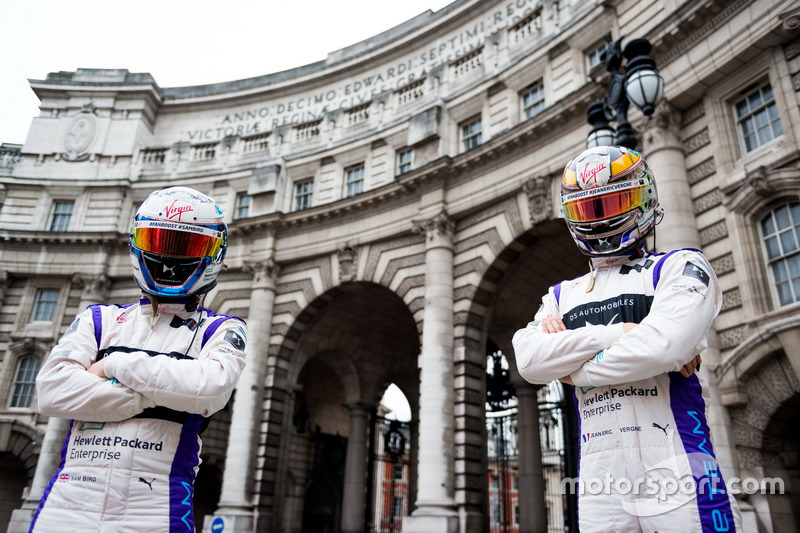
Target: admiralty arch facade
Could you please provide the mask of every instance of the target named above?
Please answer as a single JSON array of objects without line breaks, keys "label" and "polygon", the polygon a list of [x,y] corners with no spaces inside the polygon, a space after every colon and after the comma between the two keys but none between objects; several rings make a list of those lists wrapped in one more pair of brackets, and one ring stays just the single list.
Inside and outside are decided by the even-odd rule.
[{"label": "admiralty arch facade", "polygon": [[[714,445],[725,477],[753,481],[738,494],[747,531],[796,531],[800,521],[800,18],[798,3],[788,0],[458,0],[306,66],[254,78],[193,87],[162,88],[148,73],[84,68],[29,81],[41,104],[24,143],[0,146],[0,521],[14,532],[25,530],[58,460],[67,422],[37,415],[33,380],[50,348],[80,310],[95,302],[129,303],[138,297],[128,258],[127,233],[135,209],[153,189],[189,185],[216,198],[229,223],[228,266],[204,304],[218,312],[239,315],[248,321],[248,364],[230,404],[214,417],[205,435],[196,489],[198,528],[205,532],[537,532],[574,531],[574,502],[560,493],[559,481],[574,471],[574,429],[570,425],[568,390],[524,384],[515,371],[511,335],[530,320],[550,284],[581,275],[588,268],[558,216],[560,171],[586,145],[588,105],[605,95],[609,76],[600,58],[607,41],[645,37],[664,81],[665,96],[651,119],[630,108],[639,147],[654,170],[666,217],[657,229],[657,249],[702,248],[719,276],[725,304],[714,324],[702,369],[712,384]],[[411,421],[391,422],[380,400],[391,383],[400,389],[411,407]],[[487,395],[511,394],[498,412],[487,408]],[[779,479],[779,490],[760,490]]]}]

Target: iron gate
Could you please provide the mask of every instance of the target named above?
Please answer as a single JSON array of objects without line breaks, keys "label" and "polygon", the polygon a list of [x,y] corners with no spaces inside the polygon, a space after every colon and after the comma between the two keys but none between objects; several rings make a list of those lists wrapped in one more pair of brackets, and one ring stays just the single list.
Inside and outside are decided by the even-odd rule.
[{"label": "iron gate", "polygon": [[[490,342],[487,358],[487,389],[486,416],[488,463],[488,509],[490,533],[519,533],[519,506],[518,477],[519,451],[517,435],[518,403],[508,371],[508,364],[502,353]],[[553,382],[538,389],[539,425],[547,527],[548,533],[577,532],[577,508],[576,495],[562,493],[562,480],[577,476],[577,428],[572,393],[558,382]],[[525,506],[533,502],[524,502]]]},{"label": "iron gate", "polygon": [[370,444],[370,453],[369,488],[366,523],[368,533],[398,533],[402,531],[403,517],[409,514],[409,478],[411,427],[410,423],[397,421],[375,416],[372,426],[372,434]]}]

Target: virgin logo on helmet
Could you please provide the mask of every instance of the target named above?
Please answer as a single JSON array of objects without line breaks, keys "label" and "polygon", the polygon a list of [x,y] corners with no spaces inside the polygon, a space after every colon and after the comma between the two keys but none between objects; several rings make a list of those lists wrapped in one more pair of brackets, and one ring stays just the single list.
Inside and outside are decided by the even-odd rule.
[{"label": "virgin logo on helmet", "polygon": [[192,206],[186,205],[175,206],[178,200],[174,200],[172,203],[164,208],[165,214],[168,219],[172,219],[176,217],[180,221],[182,213],[188,212],[193,210]]},{"label": "virgin logo on helmet", "polygon": [[601,163],[591,168],[586,167],[580,172],[579,177],[580,182],[588,185],[592,180],[596,184],[598,183],[597,176],[605,167],[605,165]]}]

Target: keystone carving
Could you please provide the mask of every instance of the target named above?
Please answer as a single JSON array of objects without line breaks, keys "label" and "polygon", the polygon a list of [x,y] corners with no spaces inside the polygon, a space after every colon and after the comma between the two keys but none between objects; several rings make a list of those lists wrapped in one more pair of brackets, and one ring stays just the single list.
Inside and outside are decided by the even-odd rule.
[{"label": "keystone carving", "polygon": [[541,176],[530,179],[523,183],[523,191],[527,194],[530,218],[533,225],[553,218],[550,181],[548,177]]},{"label": "keystone carving", "polygon": [[339,280],[341,283],[354,281],[356,278],[356,263],[357,253],[355,249],[347,243],[337,251],[339,264]]},{"label": "keystone carving", "polygon": [[72,280],[73,284],[82,289],[81,294],[81,300],[97,302],[103,301],[107,298],[109,289],[111,284],[109,278],[103,274],[97,275],[91,275],[75,274]]}]

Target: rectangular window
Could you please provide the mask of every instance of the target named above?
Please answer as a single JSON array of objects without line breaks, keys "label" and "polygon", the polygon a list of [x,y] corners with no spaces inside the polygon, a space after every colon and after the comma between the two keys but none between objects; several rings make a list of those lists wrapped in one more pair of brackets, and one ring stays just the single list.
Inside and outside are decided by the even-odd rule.
[{"label": "rectangular window", "polygon": [[20,359],[15,378],[13,390],[10,403],[10,408],[26,408],[30,407],[33,399],[35,388],[35,382],[40,366],[40,358],[33,356],[29,356]]},{"label": "rectangular window", "polygon": [[62,232],[68,230],[74,206],[74,201],[59,200],[54,203],[53,211],[50,228],[50,231],[57,232]]},{"label": "rectangular window", "polygon": [[749,92],[744,98],[735,104],[735,112],[739,129],[746,152],[751,151],[782,135],[783,132],[770,83]]},{"label": "rectangular window", "polygon": [[250,213],[250,209],[252,201],[252,197],[244,193],[239,193],[236,198],[235,218],[239,219],[248,217]]},{"label": "rectangular window", "polygon": [[412,170],[413,167],[414,151],[413,149],[407,149],[398,153],[397,160],[397,175],[401,175],[408,172]]},{"label": "rectangular window", "polygon": [[60,293],[59,289],[40,289],[37,294],[33,318],[33,322],[49,322],[53,320]]},{"label": "rectangular window", "polygon": [[462,151],[467,151],[476,147],[482,144],[482,122],[480,117],[479,117],[462,124],[460,127],[462,147]]},{"label": "rectangular window", "polygon": [[526,90],[522,95],[523,112],[525,119],[529,119],[544,110],[545,106],[544,93],[544,88],[542,82],[537,82]]},{"label": "rectangular window", "polygon": [[780,306],[784,306],[800,301],[800,203],[795,202],[780,206],[769,213],[761,221],[761,235],[768,266],[769,266]]},{"label": "rectangular window", "polygon": [[300,181],[295,183],[294,194],[294,210],[297,211],[307,209],[312,206],[313,190],[313,181],[312,179]]},{"label": "rectangular window", "polygon": [[359,194],[363,192],[364,172],[365,168],[363,164],[359,164],[346,170],[346,177],[345,181],[346,187],[346,197],[350,197]]},{"label": "rectangular window", "polygon": [[[590,72],[604,63],[604,54],[609,46],[609,41],[605,39],[602,43],[589,50],[586,54],[588,69]],[[610,35],[606,37],[610,40]]]}]

